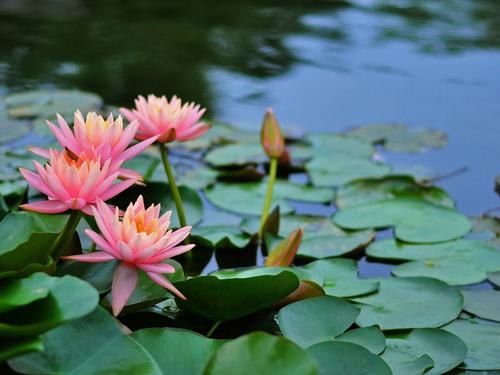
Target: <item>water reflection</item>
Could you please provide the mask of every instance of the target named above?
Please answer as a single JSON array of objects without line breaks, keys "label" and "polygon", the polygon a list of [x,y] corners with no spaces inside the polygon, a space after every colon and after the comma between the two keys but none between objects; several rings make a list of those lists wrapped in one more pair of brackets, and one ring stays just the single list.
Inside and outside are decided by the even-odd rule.
[{"label": "water reflection", "polygon": [[[359,32],[357,18],[375,14],[376,23],[369,25],[373,39],[370,43],[382,43],[398,40],[410,41],[426,52],[455,52],[472,48],[500,48],[500,2],[493,0],[457,0],[353,1],[349,7],[346,2],[301,0],[285,2],[258,0],[186,0],[181,2],[121,0],[54,0],[34,1],[3,0],[0,5],[0,85],[9,91],[35,86],[77,87],[100,93],[109,102],[117,104],[128,103],[138,92],[173,93],[201,102],[212,109],[217,98],[206,71],[214,67],[226,71],[262,79],[285,74],[296,64],[316,64],[349,69],[338,62],[311,58],[306,47],[289,43],[289,39],[301,37],[327,40],[333,50],[359,43],[352,35]],[[392,68],[373,65],[369,69],[390,72]]]}]

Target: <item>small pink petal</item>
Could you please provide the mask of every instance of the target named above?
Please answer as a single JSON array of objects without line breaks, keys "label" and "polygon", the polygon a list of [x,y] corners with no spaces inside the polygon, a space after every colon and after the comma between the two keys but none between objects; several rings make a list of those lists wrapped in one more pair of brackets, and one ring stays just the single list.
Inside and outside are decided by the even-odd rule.
[{"label": "small pink petal", "polygon": [[73,260],[82,262],[93,263],[98,263],[111,261],[115,259],[115,258],[106,252],[104,251],[97,251],[78,255],[74,255],[61,257],[62,259],[67,260]]},{"label": "small pink petal", "polygon": [[41,147],[30,146],[28,149],[28,150],[36,155],[40,156],[44,158],[49,159],[50,157],[50,151],[47,149],[39,148]]},{"label": "small pink petal", "polygon": [[20,207],[25,210],[30,211],[42,213],[61,213],[67,211],[69,207],[65,203],[55,200],[49,200],[47,201],[42,201],[26,204],[21,205]]},{"label": "small pink petal", "polygon": [[162,276],[160,274],[151,272],[147,272],[147,274],[154,282],[170,291],[176,295],[180,298],[186,300],[187,298],[169,281]]},{"label": "small pink petal", "polygon": [[174,273],[175,269],[172,265],[164,263],[157,263],[155,264],[139,264],[138,267],[147,272],[157,273],[161,274],[168,273]]},{"label": "small pink petal", "polygon": [[121,263],[116,270],[113,278],[111,294],[112,300],[112,307],[113,315],[116,316],[120,313],[125,305],[132,294],[137,284],[138,278],[138,274],[136,269],[132,266],[126,263]]}]

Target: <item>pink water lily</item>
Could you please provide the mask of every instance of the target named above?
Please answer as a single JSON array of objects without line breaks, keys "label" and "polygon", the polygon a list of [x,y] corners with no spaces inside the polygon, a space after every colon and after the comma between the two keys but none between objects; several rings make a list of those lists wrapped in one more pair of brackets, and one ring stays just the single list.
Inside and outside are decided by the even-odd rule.
[{"label": "pink water lily", "polygon": [[88,214],[92,214],[91,207],[95,205],[98,199],[107,200],[117,195],[138,181],[138,177],[132,177],[120,182],[116,182],[119,175],[119,163],[111,168],[111,160],[107,160],[102,165],[100,159],[88,158],[83,153],[80,158],[75,158],[66,151],[48,150],[49,162],[43,166],[34,160],[36,172],[21,168],[20,171],[31,186],[47,196],[49,200],[20,205],[22,209],[44,213],[60,213],[69,210],[80,210]]},{"label": "pink water lily", "polygon": [[162,274],[175,273],[175,268],[163,261],[186,252],[192,249],[195,245],[180,245],[183,240],[187,238],[191,230],[190,226],[183,227],[175,231],[169,230],[171,210],[160,216],[160,205],[152,205],[146,209],[141,195],[136,202],[129,205],[121,220],[118,209],[113,210],[102,201],[97,201],[97,208],[93,208],[94,216],[102,234],[98,234],[89,228],[85,233],[95,242],[100,251],[64,257],[64,259],[95,263],[116,260],[121,261],[114,275],[111,292],[113,313],[116,317],[120,313],[136,287],[138,279],[138,270],[144,271],[153,281],[181,298],[186,299]]},{"label": "pink water lily", "polygon": [[[104,162],[110,160],[110,168],[112,169],[125,161],[134,157],[143,151],[150,145],[155,142],[158,136],[147,137],[141,142],[130,147],[129,146],[135,137],[139,126],[138,121],[133,121],[126,127],[123,126],[123,121],[121,115],[114,119],[111,113],[106,120],[94,112],[89,112],[85,119],[78,109],[74,115],[74,125],[72,130],[63,117],[57,114],[58,126],[48,121],[47,122],[50,129],[57,139],[61,146],[78,157],[83,154],[88,158],[99,159]],[[128,169],[120,168],[120,177],[128,178],[131,177],[141,177],[135,171]],[[36,147],[29,148],[36,154],[49,159],[49,150]]]},{"label": "pink water lily", "polygon": [[210,126],[204,122],[199,120],[207,109],[202,108],[194,103],[183,103],[177,96],[173,96],[169,102],[165,96],[157,97],[154,95],[148,95],[147,100],[141,95],[135,101],[136,108],[131,110],[121,107],[120,112],[130,121],[137,120],[139,123],[139,128],[135,137],[140,140],[149,138],[155,136],[159,136],[158,142],[163,143],[178,141],[182,142],[194,139],[202,135],[209,130]]}]

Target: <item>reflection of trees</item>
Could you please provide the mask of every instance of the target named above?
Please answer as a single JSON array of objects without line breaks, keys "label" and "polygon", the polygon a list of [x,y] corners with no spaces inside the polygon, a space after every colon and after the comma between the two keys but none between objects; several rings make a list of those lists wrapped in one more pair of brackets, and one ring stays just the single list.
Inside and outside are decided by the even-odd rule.
[{"label": "reflection of trees", "polygon": [[207,67],[216,66],[257,77],[273,76],[287,71],[296,59],[293,52],[285,45],[284,40],[289,34],[306,32],[300,21],[302,14],[331,5],[311,4],[309,0],[289,2],[284,6],[264,0],[193,0],[173,1],[157,0],[151,1],[123,0],[71,0],[70,5],[64,0],[46,0],[45,8],[28,1],[14,6],[15,0],[10,0],[13,6],[8,12],[0,10],[0,62],[8,65],[3,82],[7,87],[19,87],[19,82],[52,83],[61,86],[75,87],[100,93],[109,103],[128,103],[136,93],[174,93],[210,106],[212,94],[205,72]]},{"label": "reflection of trees", "polygon": [[390,22],[380,25],[379,39],[383,41],[397,39],[409,41],[415,44],[425,52],[459,52],[465,50],[477,48],[500,48],[500,0],[494,0],[409,0],[375,0],[373,5],[366,10],[384,15],[395,15],[396,24]]}]

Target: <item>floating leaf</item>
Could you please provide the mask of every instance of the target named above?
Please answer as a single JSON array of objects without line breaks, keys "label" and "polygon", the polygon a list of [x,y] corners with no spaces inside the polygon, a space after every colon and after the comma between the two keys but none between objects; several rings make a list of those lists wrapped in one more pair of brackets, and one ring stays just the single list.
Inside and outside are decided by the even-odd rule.
[{"label": "floating leaf", "polygon": [[78,108],[83,113],[95,110],[102,106],[102,100],[98,95],[86,92],[75,90],[61,90],[57,91],[35,90],[8,95],[5,100],[8,116],[16,118],[23,118],[46,117],[53,116],[56,112],[64,116],[71,116],[68,120],[72,119],[73,112]]},{"label": "floating leaf", "polygon": [[460,367],[469,370],[500,370],[500,357],[498,354],[498,349],[500,346],[500,323],[490,322],[478,318],[463,320],[456,320],[441,328],[457,336],[464,341],[468,349],[466,358]]},{"label": "floating leaf", "polygon": [[377,325],[383,330],[438,327],[443,325],[458,317],[463,305],[463,298],[460,292],[441,281],[429,278],[392,278],[380,278],[378,292],[365,296],[354,298],[353,301],[360,304],[361,311],[355,323],[362,327]]},{"label": "floating leaf", "polygon": [[404,175],[394,175],[381,178],[368,178],[350,182],[350,183],[340,187],[336,192],[335,203],[337,207],[342,208],[355,205],[395,198],[407,198],[409,197],[423,200],[437,205],[441,205],[447,207],[454,207],[454,203],[450,196],[441,188],[419,184],[412,176]]},{"label": "floating leaf", "polygon": [[384,335],[380,329],[375,326],[369,327],[359,328],[347,331],[334,339],[337,341],[348,342],[359,345],[367,349],[374,354],[379,354],[383,352],[386,346],[386,340]]},{"label": "floating leaf", "polygon": [[[456,336],[442,329],[426,328],[421,329],[415,329],[408,332],[401,332],[386,334],[386,341],[387,351],[392,353],[386,356],[385,351],[382,357],[391,367],[395,374],[403,373],[399,370],[405,365],[401,361],[407,362],[408,358],[418,362],[418,359],[426,355],[432,359],[433,364],[433,368],[425,373],[431,375],[437,375],[445,373],[456,367],[465,359],[467,352],[467,348],[464,342]],[[397,352],[402,356],[396,356],[395,352]]]},{"label": "floating leaf", "polygon": [[30,131],[30,127],[28,122],[23,121],[19,121],[3,118],[0,113],[0,144],[4,143],[8,143],[20,138],[26,135]]},{"label": "floating leaf", "polygon": [[481,318],[500,322],[500,291],[490,290],[463,290],[462,293],[464,297],[464,305],[463,309],[469,313]]},{"label": "floating leaf", "polygon": [[392,373],[388,365],[379,357],[373,354],[362,346],[351,343],[338,341],[333,341],[329,342],[323,342],[307,348],[307,352],[318,362],[320,370],[319,375],[341,374],[358,375],[391,375]]},{"label": "floating leaf", "polygon": [[168,328],[147,328],[135,332],[130,336],[139,343],[153,358],[163,374],[178,375],[190,374],[195,375],[200,375],[204,374],[204,370],[212,356],[224,341],[210,339],[192,331]]},{"label": "floating leaf", "polygon": [[435,365],[431,357],[425,354],[418,357],[412,354],[390,348],[386,348],[382,356],[383,360],[390,366],[393,374],[416,375],[420,375],[425,373]]},{"label": "floating leaf", "polygon": [[389,174],[391,170],[389,166],[385,164],[368,160],[355,158],[347,156],[339,156],[332,158],[331,155],[327,157],[316,158],[306,164],[306,170],[311,179],[313,185],[319,187],[336,186],[340,186],[357,179],[375,177],[381,177]]},{"label": "floating leaf", "polygon": [[364,230],[366,231],[345,232],[341,235],[315,235],[307,236],[302,242],[302,244],[297,254],[299,256],[317,259],[336,257],[354,252],[367,246],[374,238],[374,232],[370,230]]},{"label": "floating leaf", "polygon": [[269,307],[284,298],[298,287],[300,281],[293,273],[287,271],[274,275],[265,275],[252,277],[223,279],[213,276],[200,276],[176,283],[175,286],[187,297],[187,301],[177,300],[181,308],[206,317],[215,321],[221,321],[232,320]]},{"label": "floating leaf", "polygon": [[0,343],[0,362],[6,361],[6,360],[26,353],[38,351],[43,351],[43,343],[40,337],[33,337],[31,338],[11,339],[7,342]]},{"label": "floating leaf", "polygon": [[67,215],[51,215],[26,212],[12,212],[5,217],[0,223],[0,238],[2,238],[0,245],[0,278],[14,275],[27,273],[30,269],[34,271],[39,270],[43,270],[52,264],[49,254],[51,247],[57,236],[62,230],[67,220]]},{"label": "floating leaf", "polygon": [[118,262],[114,261],[99,263],[87,263],[75,261],[63,261],[58,267],[57,272],[57,276],[71,275],[79,278],[89,283],[100,293],[104,293],[110,290],[115,269],[117,268]]},{"label": "floating leaf", "polygon": [[351,206],[338,211],[334,217],[334,222],[340,226],[349,229],[383,228],[395,225],[395,236],[404,241],[418,243],[428,243],[448,241],[465,235],[471,228],[470,222],[464,215],[452,209],[431,204],[421,200],[409,198],[396,198]]},{"label": "floating leaf", "polygon": [[314,156],[317,157],[329,157],[334,156],[333,160],[337,157],[348,156],[360,159],[370,159],[374,153],[375,150],[371,144],[366,142],[329,133],[316,133],[309,135],[308,138],[312,144]]},{"label": "floating leaf", "polygon": [[493,272],[489,272],[487,275],[489,281],[495,285],[495,286],[500,287],[500,271],[497,271]]},{"label": "floating leaf", "polygon": [[100,374],[140,374],[161,375],[162,373],[151,356],[134,340],[123,333],[115,319],[102,308],[98,307],[92,314],[53,330],[43,336],[44,351],[41,353],[29,354],[18,357],[9,361],[9,365],[18,373],[38,375],[67,374],[89,375]]},{"label": "floating leaf", "polygon": [[454,285],[464,285],[482,282],[487,278],[487,272],[496,270],[500,270],[500,254],[493,246],[479,241],[461,240],[435,244],[415,245],[400,243],[392,240],[376,241],[367,248],[367,254],[371,257],[401,260],[414,260],[398,266],[393,269],[393,274],[404,277],[411,276],[420,276],[433,277]]},{"label": "floating leaf", "polygon": [[[209,132],[206,133],[202,136],[192,141],[180,143],[181,146],[191,150],[199,150],[206,149],[212,146],[221,144],[237,142],[251,142],[255,143],[259,141],[259,136],[257,133],[249,132],[235,126],[222,123],[216,122],[212,123],[212,127]],[[180,144],[176,144],[177,147]]]},{"label": "floating leaf", "polygon": [[[206,162],[213,166],[217,167],[240,166],[248,164],[258,164],[268,162],[268,157],[259,143],[240,143],[236,144],[231,144],[216,148],[207,153],[204,158]],[[294,160],[303,160],[311,158],[312,153],[309,147],[297,145],[287,147]]]},{"label": "floating leaf", "polygon": [[399,124],[376,124],[374,125],[369,125],[354,127],[345,132],[345,136],[369,143],[377,144],[382,143],[393,133],[405,132],[407,128],[405,125]]},{"label": "floating leaf", "polygon": [[223,344],[216,352],[205,371],[204,374],[209,375],[223,375],[227,374],[244,375],[252,375],[257,373],[264,374],[289,375],[317,375],[317,366],[313,359],[303,350],[291,342],[282,337],[270,335],[262,332],[255,332]]},{"label": "floating leaf", "polygon": [[317,275],[319,274],[324,280],[322,286],[326,294],[337,297],[353,297],[373,292],[377,290],[378,286],[378,282],[367,280],[359,279],[357,275],[358,271],[356,261],[349,259],[324,259],[307,264],[304,268]]},{"label": "floating leaf", "polygon": [[283,335],[302,347],[307,347],[325,341],[329,341],[346,331],[354,322],[359,313],[359,310],[347,302],[339,298],[328,296],[321,296],[300,301],[289,305],[281,309],[278,314],[278,324]]},{"label": "floating leaf", "polygon": [[222,225],[216,226],[197,227],[192,230],[192,241],[205,247],[222,248],[244,248],[250,243],[251,237],[248,233],[244,232],[239,226]]},{"label": "floating leaf", "polygon": [[[206,192],[207,198],[214,204],[224,209],[238,213],[254,215],[260,215],[268,182],[257,183],[253,182],[235,184],[221,183],[207,189]],[[313,203],[325,203],[330,201],[333,197],[333,191],[325,188],[316,188],[304,185],[300,185],[285,181],[277,181],[274,187],[271,211],[279,204],[281,214],[293,212],[292,208],[287,202],[287,200],[296,200]]]},{"label": "floating leaf", "polygon": [[419,152],[431,149],[441,148],[447,145],[447,134],[439,130],[435,130],[420,128],[409,128],[404,132],[392,132],[385,140],[383,145],[386,150],[393,152]]},{"label": "floating leaf", "polygon": [[[3,301],[4,311],[0,318],[0,337],[18,338],[35,336],[68,321],[82,317],[92,311],[98,303],[98,294],[89,284],[77,278],[70,276],[66,276],[62,278],[51,277],[43,273],[36,273],[25,279],[11,280],[3,283],[0,292]],[[11,290],[21,290],[42,288],[41,294],[48,288],[49,292],[45,298],[34,298],[35,291],[30,292],[31,297],[24,297],[24,301],[33,302],[19,306],[19,298],[23,299],[23,297],[12,295]],[[11,307],[5,310],[5,306]]]},{"label": "floating leaf", "polygon": [[[150,182],[145,186],[135,185],[111,200],[110,203],[118,206],[123,209],[126,209],[130,202],[136,202],[138,195],[143,195],[145,205],[148,206],[152,204],[161,204],[162,213],[172,209],[176,213],[174,200],[171,193],[170,186],[166,183],[154,182]],[[188,224],[193,226],[203,218],[203,202],[199,194],[194,190],[184,186],[180,186],[179,191],[183,203]],[[178,217],[175,213],[171,217],[172,222],[171,226],[175,227],[179,227]]]}]

